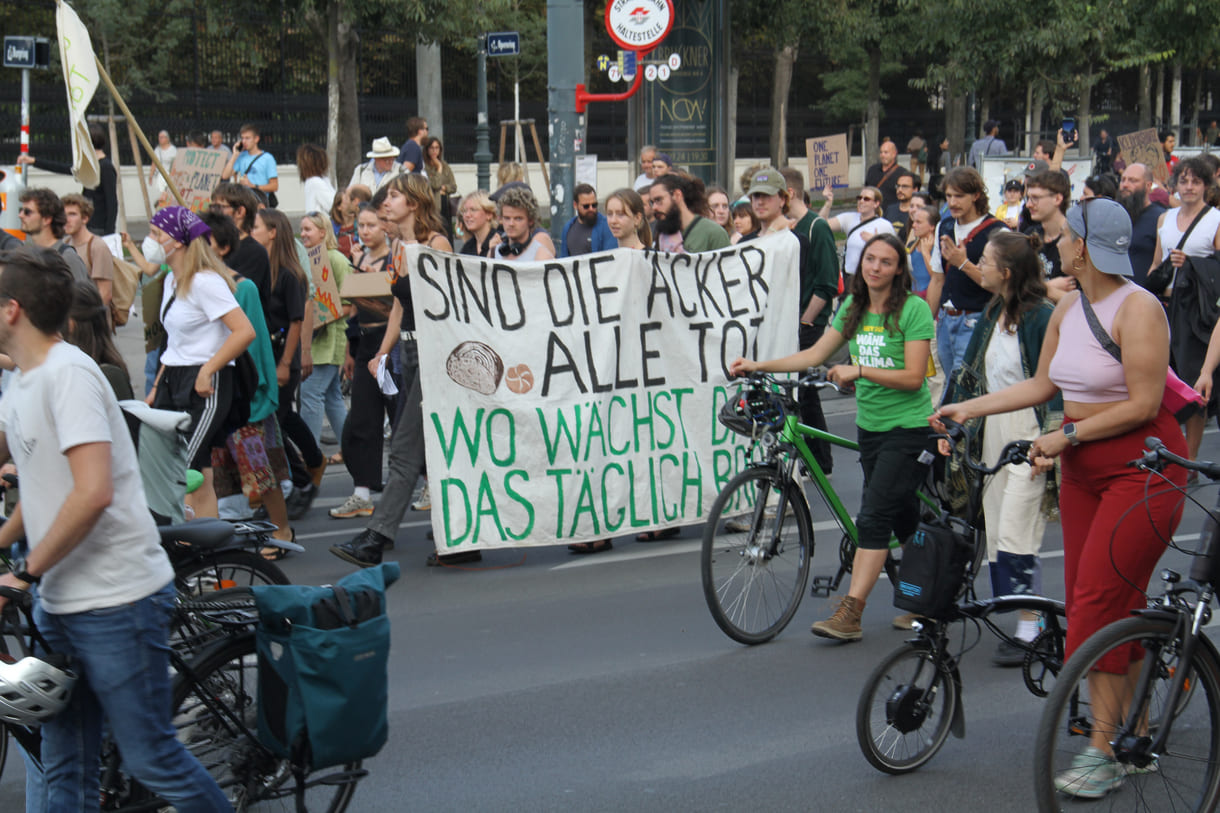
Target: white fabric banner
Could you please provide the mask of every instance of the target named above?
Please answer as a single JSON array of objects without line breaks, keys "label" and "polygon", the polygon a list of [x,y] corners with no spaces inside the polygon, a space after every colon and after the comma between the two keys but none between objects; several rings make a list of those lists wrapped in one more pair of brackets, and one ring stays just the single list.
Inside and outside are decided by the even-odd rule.
[{"label": "white fabric banner", "polygon": [[57,33],[69,108],[74,177],[86,188],[96,188],[100,182],[100,168],[89,134],[85,117],[87,109],[99,85],[99,74],[88,31],[74,10],[67,3],[59,2],[56,13]]},{"label": "white fabric banner", "polygon": [[789,232],[714,252],[686,255],[624,249],[546,262],[508,263],[411,247],[407,253],[420,362],[426,451],[434,533],[439,551],[571,543],[701,522],[724,483],[745,465],[747,441],[721,426],[715,416],[736,387],[727,377],[727,365],[739,355],[768,358],[796,352],[799,314],[799,243]]}]

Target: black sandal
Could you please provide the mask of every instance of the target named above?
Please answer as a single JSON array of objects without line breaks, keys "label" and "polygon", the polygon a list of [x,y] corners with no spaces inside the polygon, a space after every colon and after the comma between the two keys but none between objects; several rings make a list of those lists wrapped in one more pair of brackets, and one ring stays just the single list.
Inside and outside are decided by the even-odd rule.
[{"label": "black sandal", "polygon": [[[289,550],[278,546],[270,545],[260,548],[260,554],[266,561],[275,562],[286,558],[290,552]],[[291,528],[291,537],[287,541],[295,543],[296,539],[295,528]],[[285,540],[276,540],[280,542]]]},{"label": "black sandal", "polygon": [[568,546],[570,553],[581,555],[599,553],[611,550],[613,547],[611,540],[604,539],[592,542],[576,543]]},{"label": "black sandal", "polygon": [[678,527],[671,527],[642,533],[636,536],[636,541],[643,543],[650,543],[662,541],[679,535],[682,530]]}]

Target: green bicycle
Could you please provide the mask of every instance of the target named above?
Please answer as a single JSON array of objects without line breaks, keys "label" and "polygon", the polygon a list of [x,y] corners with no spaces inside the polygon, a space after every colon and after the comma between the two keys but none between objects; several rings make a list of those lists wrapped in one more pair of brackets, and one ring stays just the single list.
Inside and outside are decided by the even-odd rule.
[{"label": "green bicycle", "polygon": [[[811,370],[799,379],[782,379],[757,371],[746,378],[746,387],[720,411],[719,419],[727,428],[752,439],[751,457],[757,461],[729,480],[711,507],[702,542],[701,567],[704,597],[715,622],[727,636],[750,646],[771,640],[785,628],[797,610],[808,582],[815,535],[810,505],[799,476],[806,476],[842,531],[836,575],[814,577],[812,595],[828,596],[837,591],[844,575],[850,573],[858,536],[855,522],[813,455],[810,440],[823,440],[838,447],[859,451],[857,442],[800,423],[795,391],[804,386],[840,388],[819,372]],[[898,571],[893,553],[900,541],[892,538],[885,570],[892,582]],[[935,513],[940,511],[938,500],[922,490],[919,499]]]}]

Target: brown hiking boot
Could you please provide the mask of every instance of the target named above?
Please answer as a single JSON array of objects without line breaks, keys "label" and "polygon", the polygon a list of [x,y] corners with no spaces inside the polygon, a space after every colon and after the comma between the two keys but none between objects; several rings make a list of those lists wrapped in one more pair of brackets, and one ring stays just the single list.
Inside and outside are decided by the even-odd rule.
[{"label": "brown hiking boot", "polygon": [[844,641],[851,641],[860,640],[862,636],[860,620],[866,601],[848,595],[841,598],[838,608],[827,620],[814,623],[811,628],[811,632],[818,636]]}]

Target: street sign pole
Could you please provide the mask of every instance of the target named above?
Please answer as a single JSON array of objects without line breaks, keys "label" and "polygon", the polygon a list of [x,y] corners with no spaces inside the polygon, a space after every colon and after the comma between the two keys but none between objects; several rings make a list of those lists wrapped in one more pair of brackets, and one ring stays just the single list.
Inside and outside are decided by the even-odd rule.
[{"label": "street sign pole", "polygon": [[[22,155],[28,155],[29,151],[30,123],[30,69],[24,67],[21,72],[21,116],[20,151]],[[24,165],[18,165],[15,170],[24,183],[26,170]]]},{"label": "street sign pole", "polygon": [[491,191],[489,169],[491,158],[489,139],[487,84],[487,38],[485,33],[479,36],[477,80],[477,102],[476,143],[475,154],[477,189]]},{"label": "street sign pole", "polygon": [[579,145],[584,145],[584,117],[574,106],[575,93],[583,78],[584,50],[584,8],[581,0],[549,0],[547,9],[548,93],[550,180],[550,197],[551,235],[558,246],[562,233],[562,229],[571,212],[575,157]]}]

